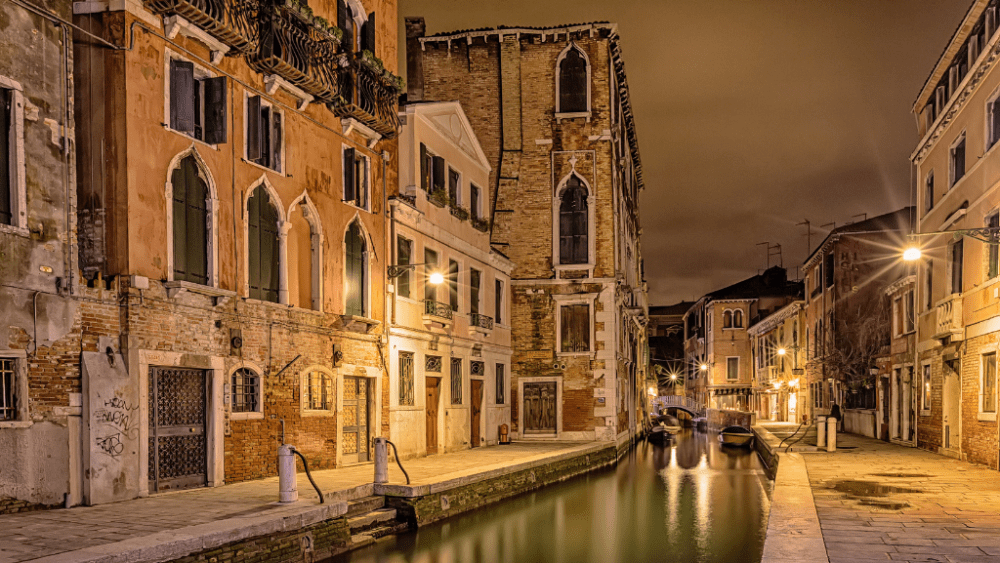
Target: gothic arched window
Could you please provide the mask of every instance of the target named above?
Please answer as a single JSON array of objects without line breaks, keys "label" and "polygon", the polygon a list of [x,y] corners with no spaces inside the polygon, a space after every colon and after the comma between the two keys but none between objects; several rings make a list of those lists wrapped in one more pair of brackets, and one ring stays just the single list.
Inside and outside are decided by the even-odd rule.
[{"label": "gothic arched window", "polygon": [[182,159],[179,167],[172,172],[171,181],[172,185],[173,277],[174,281],[185,281],[203,285],[209,285],[208,267],[208,186],[200,174],[194,155],[189,155]]},{"label": "gothic arched window", "polygon": [[558,64],[558,113],[580,113],[589,111],[589,99],[588,62],[582,51],[576,45],[572,45],[565,52]]},{"label": "gothic arched window", "polygon": [[587,264],[589,259],[588,220],[588,196],[586,188],[576,176],[571,176],[561,196],[559,226],[559,264]]},{"label": "gothic arched window", "polygon": [[253,192],[251,197],[248,201],[247,208],[249,218],[248,241],[249,288],[250,298],[279,303],[279,236],[278,213],[276,208],[263,185],[259,185]]},{"label": "gothic arched window", "polygon": [[365,316],[366,279],[365,264],[366,245],[364,239],[364,234],[357,219],[349,227],[345,237],[345,284],[346,288],[345,303],[345,314],[350,315]]}]

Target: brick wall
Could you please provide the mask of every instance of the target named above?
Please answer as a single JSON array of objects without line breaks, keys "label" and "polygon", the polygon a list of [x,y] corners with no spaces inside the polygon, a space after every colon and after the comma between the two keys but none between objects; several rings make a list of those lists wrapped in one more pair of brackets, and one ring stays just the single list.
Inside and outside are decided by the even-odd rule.
[{"label": "brick wall", "polygon": [[993,420],[980,420],[979,407],[981,356],[983,352],[996,351],[997,332],[983,336],[969,339],[964,344],[964,352],[962,360],[962,414],[962,455],[964,459],[996,469],[998,465],[998,442],[997,423],[995,413]]}]

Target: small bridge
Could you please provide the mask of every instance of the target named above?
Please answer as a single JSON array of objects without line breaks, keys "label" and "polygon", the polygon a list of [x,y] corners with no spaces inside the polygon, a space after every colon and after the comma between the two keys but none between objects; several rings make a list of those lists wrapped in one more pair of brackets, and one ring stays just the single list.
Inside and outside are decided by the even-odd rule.
[{"label": "small bridge", "polygon": [[671,409],[681,410],[687,412],[694,418],[704,417],[706,414],[705,408],[700,405],[694,400],[686,396],[669,395],[665,396],[659,396],[652,399],[652,405],[655,412],[662,412]]}]

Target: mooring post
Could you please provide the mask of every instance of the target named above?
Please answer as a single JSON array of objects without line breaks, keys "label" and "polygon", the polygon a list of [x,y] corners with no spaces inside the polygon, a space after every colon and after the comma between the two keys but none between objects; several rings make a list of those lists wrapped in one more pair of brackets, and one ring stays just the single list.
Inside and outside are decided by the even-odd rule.
[{"label": "mooring post", "polygon": [[825,447],[826,443],[826,416],[822,415],[819,415],[816,417],[817,421],[817,447],[821,448]]},{"label": "mooring post", "polygon": [[298,500],[295,461],[293,453],[293,446],[282,444],[278,449],[279,492],[279,502],[284,503],[290,503]]},{"label": "mooring post", "polygon": [[374,483],[379,484],[388,482],[388,464],[387,439],[383,437],[376,437],[374,440],[374,452],[375,456],[374,471]]}]

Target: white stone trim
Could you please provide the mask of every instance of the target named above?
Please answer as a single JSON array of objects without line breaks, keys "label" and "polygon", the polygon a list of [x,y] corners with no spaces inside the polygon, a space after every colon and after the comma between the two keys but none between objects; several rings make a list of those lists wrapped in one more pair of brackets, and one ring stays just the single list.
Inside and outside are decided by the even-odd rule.
[{"label": "white stone trim", "polygon": [[288,299],[287,276],[287,234],[290,226],[286,218],[285,209],[277,192],[265,174],[252,184],[244,191],[242,204],[243,226],[243,249],[242,254],[244,258],[241,269],[243,274],[242,293],[244,298],[250,299],[249,276],[249,219],[248,202],[254,191],[259,187],[263,187],[268,195],[272,206],[276,209],[278,216],[278,237],[279,269],[278,304],[287,305]]},{"label": "white stone trim", "polygon": [[210,52],[210,60],[212,64],[218,66],[221,62],[223,58],[229,51],[230,47],[213,37],[196,25],[193,25],[184,18],[180,16],[175,15],[164,18],[164,28],[167,38],[174,41],[179,32],[188,37],[199,41],[208,47]]},{"label": "white stone trim", "polygon": [[[521,401],[522,399],[521,408],[518,408],[518,439],[525,440],[558,440],[563,438],[563,382],[561,377],[550,376],[542,377],[522,377],[518,377],[518,396]],[[525,383],[548,383],[551,382],[556,383],[556,397],[555,401],[556,409],[556,434],[537,434],[525,435],[524,430],[524,410],[523,406],[524,390]]]},{"label": "white stone trim", "polygon": [[[553,294],[552,298],[555,303],[555,357],[588,356],[593,356],[597,350],[595,325],[596,319],[595,301],[599,293],[584,293],[580,294]],[[588,305],[589,327],[590,335],[589,350],[580,352],[561,352],[562,346],[561,321],[561,306],[583,304]],[[604,330],[607,331],[607,325]]]},{"label": "white stone trim", "polygon": [[193,156],[201,174],[208,188],[208,198],[206,202],[208,209],[207,258],[208,276],[210,287],[217,288],[219,287],[219,201],[217,186],[211,171],[193,143],[190,147],[174,156],[167,167],[164,191],[165,203],[165,213],[167,233],[166,241],[167,247],[167,268],[166,279],[169,283],[174,281],[174,261],[173,210],[172,196],[173,192],[172,176],[174,171],[179,168],[182,160],[188,156]]},{"label": "white stone trim", "polygon": [[322,312],[324,303],[324,279],[323,272],[324,260],[323,251],[325,244],[321,217],[316,206],[305,190],[304,192],[289,205],[287,225],[291,228],[293,214],[297,205],[302,208],[303,217],[311,227],[310,235],[311,247],[310,257],[311,263],[311,291],[312,301],[310,310]]},{"label": "white stone trim", "polygon": [[[342,144],[340,161],[341,165],[341,175],[339,184],[343,187],[342,188],[338,198],[340,202],[353,208],[371,213],[372,205],[371,199],[372,195],[372,185],[371,160],[370,156],[359,151],[355,147],[355,158],[361,157],[364,161],[365,177],[364,181],[361,185],[365,191],[365,207],[359,207],[345,199],[347,186],[344,182],[346,148],[354,148],[346,144]],[[337,182],[332,183],[336,186]]]},{"label": "white stone trim", "polygon": [[[596,212],[595,208],[596,200],[595,192],[588,181],[578,172],[574,168],[560,180],[554,189],[552,207],[552,247],[553,271],[570,270],[588,270],[588,278],[592,278],[596,260]],[[561,198],[568,182],[574,176],[579,180],[587,192],[588,234],[588,259],[586,264],[561,264],[560,249],[560,220]]]},{"label": "white stone trim", "polygon": [[320,372],[329,377],[329,393],[337,393],[337,377],[333,370],[318,364],[313,364],[299,371],[298,375],[300,391],[300,411],[302,416],[322,417],[327,416],[336,416],[338,405],[335,397],[329,410],[317,409],[310,409],[308,399],[308,392],[310,384],[310,374],[313,372]]},{"label": "white stone trim", "polygon": [[[591,119],[592,101],[591,87],[592,77],[592,66],[588,56],[585,50],[571,40],[558,56],[555,65],[555,116],[557,120],[576,118],[585,117],[588,123]],[[560,104],[560,92],[561,64],[570,50],[575,50],[581,54],[586,64],[587,79],[586,83],[587,93],[587,109],[583,112],[562,112]]]},{"label": "white stone trim", "polygon": [[[170,125],[170,63],[173,59],[192,63],[194,66],[194,72],[195,80],[202,80],[206,78],[213,78],[218,75],[209,69],[201,65],[196,61],[191,59],[168,48],[167,47],[164,51],[164,90],[163,94],[164,100],[164,109],[162,125],[165,130],[170,131],[199,143],[214,150],[219,150],[218,145],[207,143],[184,132],[172,129]],[[230,112],[232,108],[227,108]]]},{"label": "white stone trim", "polygon": [[12,125],[10,144],[12,148],[10,177],[12,181],[12,225],[0,225],[0,232],[10,232],[24,236],[29,236],[27,216],[26,179],[26,160],[24,142],[24,103],[23,88],[20,83],[6,76],[0,76],[0,88],[12,90]]},{"label": "white stone trim", "polygon": [[[259,420],[264,418],[263,390],[265,382],[265,370],[259,365],[254,362],[247,360],[240,360],[240,363],[232,367],[228,370],[224,384],[225,397],[224,402],[230,415],[230,419],[235,421],[246,420]],[[254,373],[259,379],[259,383],[257,387],[257,398],[258,410],[247,412],[232,412],[232,377],[238,369],[248,369]]]},{"label": "white stone trim", "polygon": [[363,255],[363,272],[365,284],[363,299],[363,316],[369,316],[372,311],[372,280],[371,273],[372,239],[360,218],[360,214],[356,211],[354,215],[346,224],[341,235],[341,251],[342,263],[341,284],[343,289],[341,313],[346,315],[346,309],[348,293],[347,274],[346,246],[347,234],[351,226],[356,222],[359,227],[365,247]]},{"label": "white stone trim", "polygon": [[[1000,408],[998,404],[997,389],[997,384],[1000,379],[1000,366],[997,365],[998,357],[998,348],[996,343],[992,343],[980,347],[977,352],[979,357],[979,367],[977,397],[977,419],[980,421],[997,421],[997,412]],[[985,363],[983,359],[988,354],[993,354],[993,360],[995,369],[994,374],[994,408],[993,412],[984,412],[984,379]]]},{"label": "white stone trim", "polygon": [[[286,143],[286,115],[284,111],[272,101],[268,100],[263,96],[259,96],[260,98],[261,107],[267,107],[271,109],[271,116],[276,112],[282,116],[281,121],[281,143],[279,148],[281,155],[281,169],[277,170],[273,168],[259,164],[250,160],[248,152],[249,146],[248,138],[249,114],[249,105],[248,101],[253,92],[244,89],[243,102],[243,118],[242,137],[243,145],[242,158],[243,162],[267,172],[276,174],[282,177],[286,177],[287,164]],[[268,124],[268,128],[273,126],[273,120]]]},{"label": "white stone trim", "polygon": [[273,97],[279,88],[286,90],[291,95],[299,100],[298,110],[304,112],[309,103],[313,101],[315,97],[288,82],[279,76],[275,75],[264,75],[265,91]]}]

